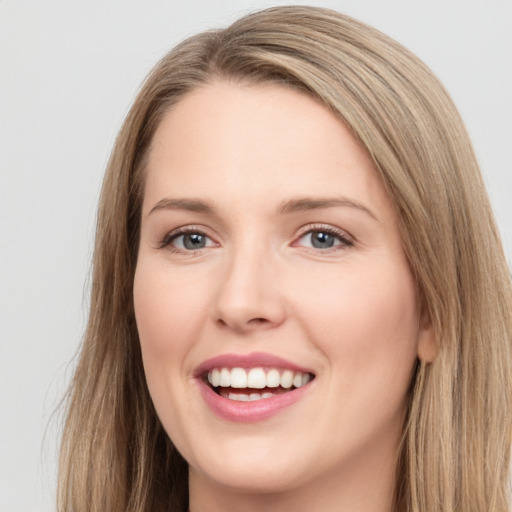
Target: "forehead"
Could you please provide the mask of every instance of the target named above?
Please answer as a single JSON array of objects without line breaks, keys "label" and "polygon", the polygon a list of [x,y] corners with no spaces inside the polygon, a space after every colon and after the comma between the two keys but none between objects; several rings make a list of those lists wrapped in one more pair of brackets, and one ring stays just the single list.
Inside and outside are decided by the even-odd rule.
[{"label": "forehead", "polygon": [[350,194],[361,201],[386,205],[387,198],[371,158],[355,139],[343,122],[318,101],[301,92],[273,84],[244,85],[220,81],[197,89],[188,94],[165,115],[154,136],[148,161],[145,206],[147,210],[149,200],[158,201],[165,194],[184,196],[203,196],[213,200],[227,199],[244,201],[249,195],[252,200],[260,198],[268,203],[295,196],[314,195],[321,196]]}]

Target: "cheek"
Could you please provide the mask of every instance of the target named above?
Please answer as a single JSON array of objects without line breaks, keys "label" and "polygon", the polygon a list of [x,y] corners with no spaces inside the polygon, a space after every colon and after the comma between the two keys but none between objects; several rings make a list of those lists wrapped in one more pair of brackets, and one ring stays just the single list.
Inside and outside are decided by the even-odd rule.
[{"label": "cheek", "polygon": [[339,374],[338,378],[352,385],[356,378],[361,385],[375,386],[377,382],[402,389],[408,387],[416,358],[418,335],[418,319],[415,286],[411,275],[406,264],[390,264],[374,266],[364,265],[364,271],[359,271],[355,268],[345,269],[339,274],[328,279],[315,279],[307,284],[308,293],[304,295],[304,327]]},{"label": "cheek", "polygon": [[194,286],[197,280],[189,279],[181,273],[172,272],[168,267],[157,262],[141,258],[135,274],[134,283],[134,307],[141,348],[144,370],[149,391],[160,420],[168,434],[178,446],[187,447],[186,437],[192,432],[186,416],[183,412],[183,402],[191,399],[191,390],[185,385],[189,382],[191,367],[186,363],[188,355],[201,336],[202,322],[206,312],[205,304],[208,299],[202,287]]},{"label": "cheek", "polygon": [[134,300],[135,314],[146,376],[152,395],[159,389],[168,385],[170,380],[187,373],[182,363],[194,340],[199,339],[200,320],[205,314],[204,302],[205,298],[200,288],[194,285],[194,280],[183,279],[157,264],[144,261],[137,267],[134,282]]},{"label": "cheek", "polygon": [[201,295],[197,287],[183,279],[177,279],[173,273],[157,264],[143,262],[137,266],[134,281],[134,301],[135,313],[141,344],[149,349],[161,352],[178,349],[181,340],[187,340],[186,332],[194,327],[194,323],[189,320],[196,317]]}]

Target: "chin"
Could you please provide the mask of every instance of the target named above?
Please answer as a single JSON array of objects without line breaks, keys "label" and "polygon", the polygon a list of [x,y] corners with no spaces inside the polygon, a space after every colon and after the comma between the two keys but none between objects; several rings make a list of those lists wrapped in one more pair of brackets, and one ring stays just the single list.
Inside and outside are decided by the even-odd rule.
[{"label": "chin", "polygon": [[238,492],[263,494],[285,492],[304,482],[310,473],[303,457],[296,457],[300,450],[296,449],[290,444],[283,450],[283,444],[287,441],[275,438],[269,441],[253,442],[256,440],[239,439],[222,446],[217,445],[215,450],[205,450],[195,456],[188,457],[191,474],[195,474],[207,479],[212,483]]},{"label": "chin", "polygon": [[208,465],[208,469],[190,467],[191,474],[197,474],[209,480],[214,485],[226,488],[233,492],[248,494],[274,494],[288,491],[300,485],[303,479],[299,478],[301,470],[289,461],[257,461],[244,459],[233,464],[226,460],[219,461],[214,465]]}]

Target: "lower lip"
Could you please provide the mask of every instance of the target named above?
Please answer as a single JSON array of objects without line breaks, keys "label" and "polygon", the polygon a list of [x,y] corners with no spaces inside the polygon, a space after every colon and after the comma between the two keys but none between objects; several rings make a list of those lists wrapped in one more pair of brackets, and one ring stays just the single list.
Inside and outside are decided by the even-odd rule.
[{"label": "lower lip", "polygon": [[246,423],[256,422],[264,420],[273,416],[292,405],[302,398],[309,389],[311,382],[301,387],[285,393],[276,396],[258,400],[250,401],[237,401],[224,398],[216,393],[205,383],[200,379],[198,379],[200,390],[205,401],[210,408],[216,415],[225,420],[233,422]]}]

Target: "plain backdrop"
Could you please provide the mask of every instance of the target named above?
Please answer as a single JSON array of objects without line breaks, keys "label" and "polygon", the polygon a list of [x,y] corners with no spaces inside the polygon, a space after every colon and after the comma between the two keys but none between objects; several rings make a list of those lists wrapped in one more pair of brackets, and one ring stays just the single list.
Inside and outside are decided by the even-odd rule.
[{"label": "plain backdrop", "polygon": [[[118,129],[143,78],[160,57],[183,38],[203,29],[224,26],[241,15],[259,8],[284,3],[242,0],[132,1],[123,0],[51,1],[0,0],[0,512],[37,512],[54,510],[56,458],[61,421],[53,414],[68,384],[87,313],[87,280],[92,249],[96,204],[104,168]],[[476,147],[510,261],[512,257],[512,0],[342,0],[305,2],[330,7],[363,20],[389,34],[419,55],[443,81],[460,109]]]}]

